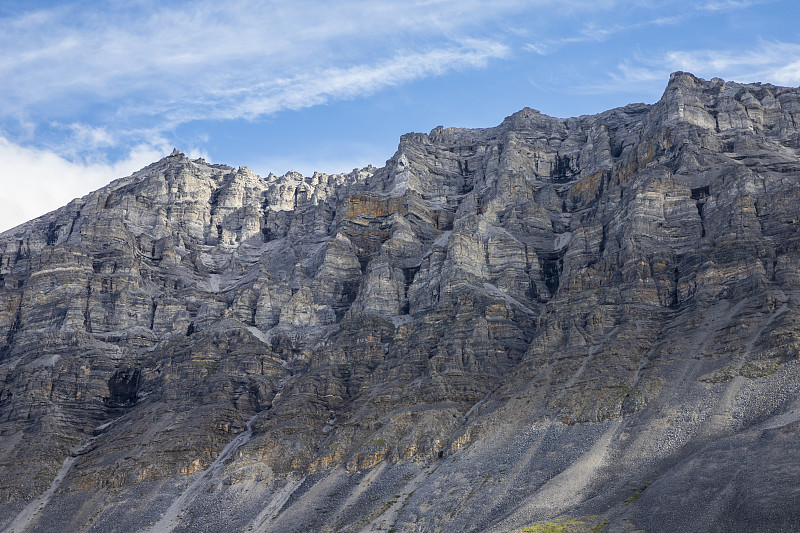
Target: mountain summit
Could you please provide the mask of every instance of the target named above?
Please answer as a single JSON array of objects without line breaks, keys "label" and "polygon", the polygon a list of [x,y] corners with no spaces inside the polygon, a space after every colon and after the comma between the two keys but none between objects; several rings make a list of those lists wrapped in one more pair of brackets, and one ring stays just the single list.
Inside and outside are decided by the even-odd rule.
[{"label": "mountain summit", "polygon": [[659,103],[631,105],[591,116],[557,119],[526,108],[489,129],[436,128],[429,134],[406,134],[386,166],[338,174],[259,176],[249,170],[193,160],[178,152],[0,236],[0,529],[22,531],[504,532],[549,521],[571,531],[800,531],[800,214],[800,89],[739,83],[674,73]]}]

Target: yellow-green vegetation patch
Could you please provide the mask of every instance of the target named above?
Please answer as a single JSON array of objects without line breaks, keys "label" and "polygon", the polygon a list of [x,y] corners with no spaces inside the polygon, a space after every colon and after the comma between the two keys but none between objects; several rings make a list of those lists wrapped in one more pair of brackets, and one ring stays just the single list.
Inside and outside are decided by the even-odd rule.
[{"label": "yellow-green vegetation patch", "polygon": [[531,526],[520,529],[513,530],[513,533],[599,533],[603,531],[608,524],[607,520],[600,520],[598,516],[590,516],[583,520],[567,517],[558,518],[551,521],[545,521],[536,523]]},{"label": "yellow-green vegetation patch", "polygon": [[384,503],[377,515],[378,517],[383,515],[387,511],[399,500],[400,496],[401,495],[395,495],[395,499],[391,499]]},{"label": "yellow-green vegetation patch", "polygon": [[192,364],[199,367],[204,368],[209,374],[214,372],[218,365],[218,361],[192,361]]},{"label": "yellow-green vegetation patch", "polygon": [[42,467],[37,473],[34,477],[34,480],[37,480],[48,479],[51,475],[49,471],[46,467]]},{"label": "yellow-green vegetation patch", "polygon": [[637,487],[634,491],[634,495],[629,498],[625,501],[625,504],[628,505],[635,503],[641,496],[643,492],[648,488],[649,482],[645,482],[641,487]]},{"label": "yellow-green vegetation patch", "polygon": [[742,376],[753,379],[756,378],[766,377],[775,374],[779,367],[779,363],[777,359],[771,359],[769,360],[755,360],[746,362],[742,367],[740,372]]},{"label": "yellow-green vegetation patch", "polygon": [[745,362],[740,368],[735,365],[727,365],[720,369],[700,377],[699,381],[712,384],[727,382],[739,375],[751,379],[767,377],[776,373],[780,367],[781,359],[778,358],[754,360]]},{"label": "yellow-green vegetation patch", "polygon": [[699,381],[711,384],[722,383],[729,381],[739,375],[739,369],[734,365],[728,365],[720,369],[700,377]]}]

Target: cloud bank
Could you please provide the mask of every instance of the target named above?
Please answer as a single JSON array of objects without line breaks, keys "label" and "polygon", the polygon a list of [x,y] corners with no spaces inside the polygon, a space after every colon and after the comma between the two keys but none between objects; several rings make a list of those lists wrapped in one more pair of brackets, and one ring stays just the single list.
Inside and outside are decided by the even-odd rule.
[{"label": "cloud bank", "polygon": [[[244,120],[253,123],[279,113],[369,97],[393,87],[411,87],[417,82],[467,72],[501,77],[484,85],[488,99],[515,83],[517,93],[540,89],[539,95],[594,95],[618,93],[657,95],[673,70],[688,70],[700,76],[795,85],[800,82],[800,45],[795,31],[755,41],[729,20],[734,14],[772,9],[788,21],[793,17],[784,11],[798,8],[788,0],[706,0],[702,1],[618,0],[342,0],[334,3],[317,0],[122,0],[97,2],[82,0],[43,3],[15,1],[0,4],[0,166],[0,231],[54,208],[114,178],[129,174],[171,151],[171,138],[194,138],[179,148],[212,159],[205,151],[213,132],[192,130],[192,126]],[[262,159],[298,167],[286,154],[270,153]],[[688,45],[706,34],[712,36],[701,44]],[[325,154],[329,160],[344,161],[343,155]],[[539,105],[533,96],[523,104]],[[407,94],[410,101],[425,95]]]},{"label": "cloud bank", "polygon": [[481,67],[489,59],[503,57],[508,51],[497,39],[469,37],[482,21],[518,10],[522,3],[509,1],[477,2],[432,1],[386,2],[347,0],[329,6],[305,0],[261,2],[242,0],[223,3],[205,0],[179,3],[119,2],[97,11],[94,3],[75,2],[46,10],[35,11],[0,22],[0,48],[7,51],[0,60],[0,84],[4,92],[0,114],[38,121],[44,113],[56,120],[80,110],[106,122],[112,117],[131,128],[150,126],[156,118],[163,127],[199,118],[250,118],[284,109],[295,109],[319,104],[330,98],[352,98],[387,86],[456,69]]},{"label": "cloud bank", "polygon": [[[3,193],[0,197],[0,230],[4,230],[66,204],[76,196],[76,190],[85,193],[103,186],[115,178],[128,175],[162,157],[167,149],[165,145],[139,145],[130,150],[126,157],[112,164],[72,162],[50,151],[23,147],[0,136],[0,158],[3,176],[13,176],[13,179],[4,179]],[[191,157],[201,157],[197,153]]]},{"label": "cloud bank", "polygon": [[478,69],[509,54],[509,48],[495,37],[481,35],[480,22],[520,10],[523,2],[502,0],[488,2],[428,0],[393,2],[346,0],[329,5],[309,0],[153,2],[146,0],[131,0],[111,3],[72,1],[44,9],[35,8],[5,16],[0,12],[0,94],[0,178],[4,183],[4,194],[0,201],[0,230],[57,207],[115,177],[127,175],[172,150],[163,137],[172,129],[195,120],[251,120],[286,110],[297,110],[333,101],[367,96],[381,89],[465,69]]}]

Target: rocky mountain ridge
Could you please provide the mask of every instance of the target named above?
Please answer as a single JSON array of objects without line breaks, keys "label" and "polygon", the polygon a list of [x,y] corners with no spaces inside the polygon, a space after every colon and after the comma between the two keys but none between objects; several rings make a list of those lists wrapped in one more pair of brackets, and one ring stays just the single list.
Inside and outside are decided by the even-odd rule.
[{"label": "rocky mountain ridge", "polygon": [[800,90],[763,84],[741,84],[674,73],[659,103],[631,105],[596,115],[559,120],[525,108],[491,129],[447,129],[402,136],[397,153],[384,165],[337,175],[259,177],[250,171],[172,155],[50,213],[0,235],[0,524],[9,531],[505,531],[567,516],[607,531],[800,529],[797,511],[800,314],[799,296]]}]

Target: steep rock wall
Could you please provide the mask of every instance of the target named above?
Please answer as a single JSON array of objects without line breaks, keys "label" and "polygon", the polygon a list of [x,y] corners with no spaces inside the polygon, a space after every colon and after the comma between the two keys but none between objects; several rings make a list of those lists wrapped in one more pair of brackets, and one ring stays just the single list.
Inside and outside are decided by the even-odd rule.
[{"label": "steep rock wall", "polygon": [[[676,72],[659,103],[632,105],[591,116],[557,120],[526,108],[489,130],[443,129],[402,136],[397,153],[386,164],[339,175],[260,177],[247,170],[188,159],[178,152],[0,237],[0,527],[24,523],[38,531],[76,530],[341,531],[504,531],[566,514],[614,530],[723,530],[755,524],[800,528],[796,502],[799,320],[800,93],[797,89],[700,79]],[[40,510],[24,514],[30,500],[47,492],[60,469],[66,473]]]}]

